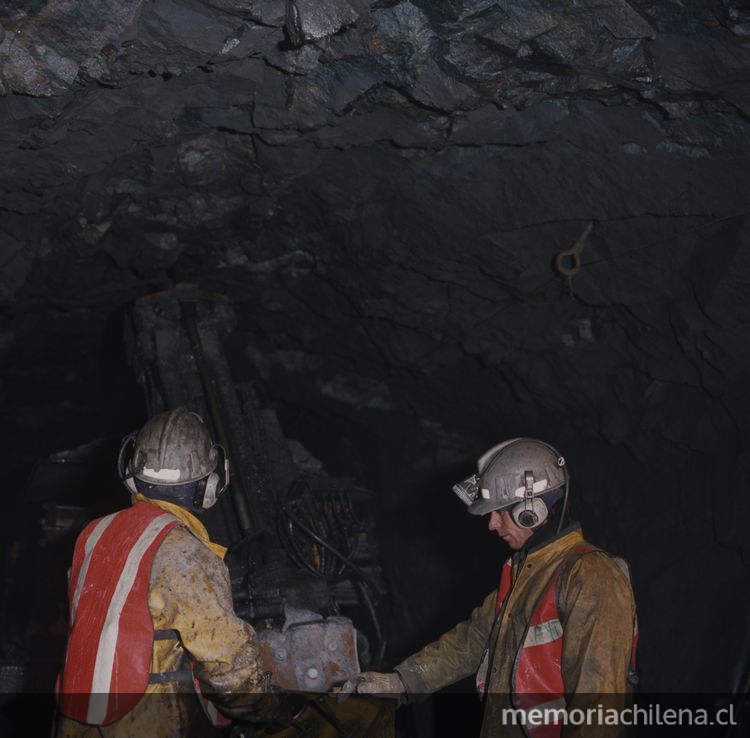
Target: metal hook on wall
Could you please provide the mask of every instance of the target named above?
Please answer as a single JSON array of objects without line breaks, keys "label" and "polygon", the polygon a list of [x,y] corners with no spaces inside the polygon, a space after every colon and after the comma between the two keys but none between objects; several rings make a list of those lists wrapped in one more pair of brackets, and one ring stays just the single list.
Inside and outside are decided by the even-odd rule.
[{"label": "metal hook on wall", "polygon": [[584,231],[571,248],[558,253],[555,260],[555,264],[556,268],[561,275],[567,278],[571,278],[577,274],[581,267],[580,256],[585,246],[588,237],[593,227],[593,222],[590,222]]}]

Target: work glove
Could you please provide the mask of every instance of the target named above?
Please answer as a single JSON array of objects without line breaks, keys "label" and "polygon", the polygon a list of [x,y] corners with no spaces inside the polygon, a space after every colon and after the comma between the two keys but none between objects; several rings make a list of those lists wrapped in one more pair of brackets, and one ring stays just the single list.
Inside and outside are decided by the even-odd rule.
[{"label": "work glove", "polygon": [[253,694],[254,699],[250,705],[240,713],[231,716],[242,724],[251,723],[257,725],[268,726],[276,732],[291,725],[304,711],[307,705],[307,700],[303,695],[287,692],[283,689],[271,683],[272,673],[268,671],[262,675],[261,691]]},{"label": "work glove", "polygon": [[406,693],[405,687],[399,675],[394,673],[364,672],[355,675],[331,690],[331,694],[336,697],[337,702],[344,702],[352,693],[391,697],[397,699]]},{"label": "work glove", "polygon": [[304,711],[307,701],[302,695],[288,693],[274,686],[271,691],[263,695],[250,719],[254,722],[283,727],[287,727]]}]

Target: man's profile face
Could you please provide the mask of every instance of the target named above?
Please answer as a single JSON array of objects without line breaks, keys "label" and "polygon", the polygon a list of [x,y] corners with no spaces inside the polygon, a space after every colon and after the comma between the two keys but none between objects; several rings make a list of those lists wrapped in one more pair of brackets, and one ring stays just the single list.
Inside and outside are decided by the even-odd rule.
[{"label": "man's profile face", "polygon": [[512,550],[519,550],[524,544],[533,534],[533,530],[528,528],[522,528],[517,525],[508,511],[504,510],[495,510],[490,513],[489,520],[488,529],[497,533],[506,543]]}]

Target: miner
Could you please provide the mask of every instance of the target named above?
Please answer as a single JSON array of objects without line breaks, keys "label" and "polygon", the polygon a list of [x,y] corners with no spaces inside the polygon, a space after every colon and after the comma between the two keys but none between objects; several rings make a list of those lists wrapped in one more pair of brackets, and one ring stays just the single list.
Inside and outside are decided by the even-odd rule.
[{"label": "miner", "polygon": [[247,718],[268,705],[254,628],[234,614],[224,548],[212,542],[197,515],[214,504],[228,484],[229,465],[222,448],[214,443],[200,417],[181,408],[154,416],[138,432],[126,437],[119,454],[118,473],[133,498],[131,507],[91,522],[78,538],[69,575],[70,627],[65,662],[57,684],[59,710],[55,735],[61,738],[118,738],[157,735],[164,738],[221,735],[218,725],[228,723],[226,716]]},{"label": "miner", "polygon": [[[478,460],[478,473],[453,488],[472,514],[488,516],[488,529],[498,535],[514,552],[502,568],[499,585],[466,620],[398,665],[393,673],[364,672],[337,688],[340,700],[352,692],[398,696],[404,701],[416,700],[473,674],[485,705],[481,737],[555,738],[572,735],[619,735],[620,726],[598,724],[597,718],[625,707],[634,681],[636,622],[634,599],[625,562],[586,542],[578,523],[568,521],[569,474],[565,460],[554,448],[539,440],[518,437],[493,447]],[[569,716],[592,716],[574,728],[566,721]]]}]

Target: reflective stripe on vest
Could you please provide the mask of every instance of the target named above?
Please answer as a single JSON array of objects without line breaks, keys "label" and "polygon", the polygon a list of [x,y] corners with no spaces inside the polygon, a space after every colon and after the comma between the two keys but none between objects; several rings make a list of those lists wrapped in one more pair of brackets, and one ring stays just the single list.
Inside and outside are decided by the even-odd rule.
[{"label": "reflective stripe on vest", "polygon": [[[602,550],[588,544],[582,544],[570,550],[557,567],[536,605],[528,624],[524,639],[516,655],[512,678],[512,702],[514,707],[527,712],[534,709],[544,711],[561,711],[548,713],[548,717],[560,716],[561,720],[539,724],[526,723],[525,729],[530,738],[560,738],[562,727],[562,711],[566,709],[565,690],[562,672],[562,660],[563,630],[557,605],[557,588],[563,567],[577,556]],[[500,611],[512,585],[512,562],[509,558],[503,567],[496,605],[496,614]],[[634,639],[631,654],[631,673],[635,672],[635,657],[637,642],[637,621],[634,625]],[[624,573],[630,578],[625,568]]]},{"label": "reflective stripe on vest", "polygon": [[64,666],[58,682],[60,709],[68,717],[94,725],[106,725],[120,718],[134,707],[144,694],[148,683],[153,641],[153,624],[147,602],[151,565],[155,554],[169,530],[180,523],[178,519],[154,506],[144,503],[138,503],[132,507],[90,523],[77,539],[69,581],[70,611],[71,624]]},{"label": "reflective stripe on vest", "polygon": [[[558,565],[532,613],[523,642],[517,654],[512,679],[512,701],[515,707],[528,712],[534,709],[543,711],[536,715],[544,715],[546,719],[557,715],[546,710],[564,710],[566,706],[564,681],[562,674],[562,657],[563,631],[556,602],[557,587],[563,565],[574,555],[597,549],[580,546],[566,556],[562,563]],[[561,734],[562,721],[526,723],[526,732],[533,738],[556,738]]]}]

